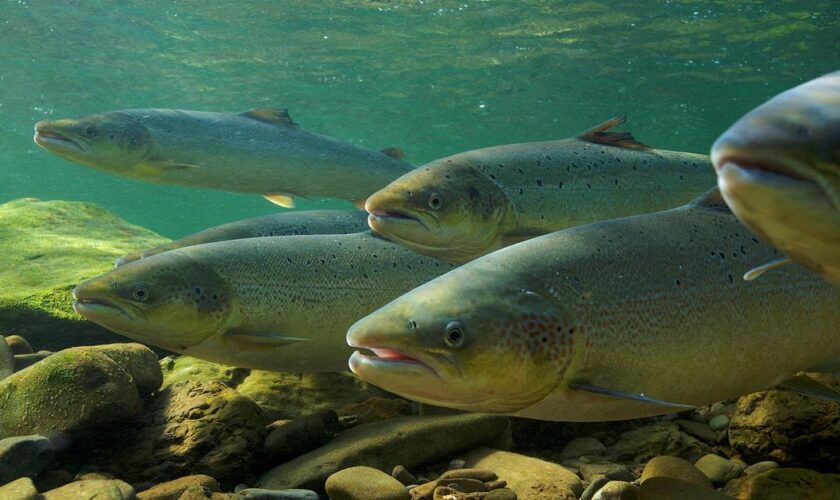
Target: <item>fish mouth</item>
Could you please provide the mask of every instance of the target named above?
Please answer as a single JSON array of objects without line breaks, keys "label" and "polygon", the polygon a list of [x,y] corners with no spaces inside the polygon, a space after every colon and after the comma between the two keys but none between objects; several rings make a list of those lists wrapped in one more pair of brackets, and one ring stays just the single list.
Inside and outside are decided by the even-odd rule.
[{"label": "fish mouth", "polygon": [[[349,360],[349,366],[352,372],[365,379],[362,374],[370,370],[378,370],[383,369],[391,371],[396,370],[410,373],[430,375],[440,378],[438,372],[427,362],[414,355],[409,355],[404,351],[387,347],[376,347],[356,345],[350,343],[350,347],[356,348]],[[367,353],[361,350],[369,351]]]},{"label": "fish mouth", "polygon": [[80,315],[93,321],[103,318],[113,318],[116,312],[118,316],[122,316],[130,320],[134,319],[133,315],[121,304],[113,300],[97,296],[88,296],[77,286],[73,291],[74,301],[72,305],[75,312]]},{"label": "fish mouth", "polygon": [[35,143],[46,149],[62,151],[69,151],[85,153],[86,150],[81,143],[55,130],[43,125],[40,122],[35,125],[35,134],[33,139]]},{"label": "fish mouth", "polygon": [[380,209],[366,209],[369,213],[368,221],[371,228],[378,231],[377,228],[386,225],[418,225],[429,231],[429,228],[425,221],[419,216],[408,211],[396,209],[390,209],[386,210]]}]

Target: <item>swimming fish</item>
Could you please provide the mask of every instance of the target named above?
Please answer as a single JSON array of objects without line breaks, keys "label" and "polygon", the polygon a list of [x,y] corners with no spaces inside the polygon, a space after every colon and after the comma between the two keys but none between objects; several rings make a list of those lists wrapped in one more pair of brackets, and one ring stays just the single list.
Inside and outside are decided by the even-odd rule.
[{"label": "swimming fish", "polygon": [[74,291],[74,309],[84,317],[113,331],[138,341],[211,361],[255,369],[298,372],[338,371],[347,369],[347,360],[352,351],[345,343],[346,331],[352,323],[392,299],[449,270],[455,266],[413,252],[367,232],[347,235],[311,235],[251,238],[210,243],[176,249],[132,262],[79,284]]},{"label": "swimming fish", "polygon": [[308,210],[304,211],[277,213],[241,220],[206,229],[148,250],[127,255],[117,259],[115,266],[117,267],[142,258],[178,248],[213,242],[248,238],[274,236],[321,234],[347,234],[367,231],[367,213],[360,210]]},{"label": "swimming fish", "polygon": [[285,207],[294,207],[293,197],[328,197],[360,202],[370,194],[415,167],[401,160],[401,152],[392,147],[386,150],[391,156],[302,129],[293,121],[285,109],[259,108],[236,114],[172,109],[134,109],[108,112],[81,118],[37,122],[34,141],[40,146],[65,159],[114,174],[150,182],[262,194],[272,202]]},{"label": "swimming fish", "polygon": [[[840,70],[805,83],[780,94],[746,114],[719,137],[712,147],[711,154],[723,196],[738,218],[752,230],[792,259],[833,282],[840,284]],[[749,279],[784,263],[784,258],[758,268],[744,277]]]},{"label": "swimming fish", "polygon": [[607,421],[658,415],[704,405],[781,384],[808,394],[820,393],[793,375],[840,356],[840,290],[799,266],[791,265],[750,284],[739,278],[745,270],[779,255],[777,250],[759,240],[738,222],[715,189],[688,205],[667,211],[601,222],[560,231],[508,247],[464,265],[400,297],[352,325],[347,335],[348,344],[359,349],[349,360],[351,370],[366,381],[412,400],[456,409],[562,421]]},{"label": "swimming fish", "polygon": [[368,198],[364,207],[370,214],[369,225],[375,231],[418,252],[457,263],[462,263],[510,244],[575,225],[675,207],[688,202],[715,185],[709,159],[706,155],[652,149],[638,142],[627,132],[609,132],[612,128],[624,122],[625,118],[614,118],[574,137],[555,141],[512,144],[469,151],[434,161],[404,175]]}]

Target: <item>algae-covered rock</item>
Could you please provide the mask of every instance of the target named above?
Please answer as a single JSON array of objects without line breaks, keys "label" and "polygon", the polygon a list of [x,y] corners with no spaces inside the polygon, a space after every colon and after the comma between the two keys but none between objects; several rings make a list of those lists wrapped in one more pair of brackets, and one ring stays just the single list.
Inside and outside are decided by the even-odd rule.
[{"label": "algae-covered rock", "polygon": [[178,500],[186,489],[193,487],[199,487],[212,493],[220,491],[220,486],[216,480],[210,476],[198,474],[179,478],[174,480],[159,484],[153,487],[138,493],[137,496],[138,500]]},{"label": "algae-covered rock", "polygon": [[512,489],[520,500],[558,500],[563,499],[576,500],[583,492],[583,484],[577,475],[560,465],[535,458],[505,451],[488,448],[479,448],[466,455],[464,459],[469,467],[491,470],[507,482],[507,488]]},{"label": "algae-covered rock", "polygon": [[341,433],[325,446],[278,466],[264,474],[258,481],[258,487],[271,489],[304,488],[323,492],[326,479],[332,474],[343,469],[361,465],[375,468],[387,473],[397,464],[410,468],[438,461],[482,445],[494,443],[509,433],[509,419],[505,417],[471,414],[458,414],[445,416],[427,417],[404,417],[380,421],[355,427]]},{"label": "algae-covered rock", "polygon": [[1,380],[12,374],[15,370],[15,362],[14,353],[4,337],[0,335],[0,380]]},{"label": "algae-covered rock", "polygon": [[709,445],[681,431],[678,425],[672,422],[660,422],[622,433],[618,442],[604,449],[604,455],[615,461],[632,461],[640,463],[659,455],[679,456],[693,462],[712,451]]},{"label": "algae-covered rock", "polygon": [[25,500],[37,500],[39,497],[37,490],[29,477],[24,477],[0,486],[0,498],[4,499]]},{"label": "algae-covered rock", "polygon": [[48,491],[42,495],[44,500],[132,500],[136,498],[134,488],[128,484],[120,480],[89,480],[72,482],[56,489]]},{"label": "algae-covered rock", "polygon": [[163,381],[163,376],[157,357],[151,349],[139,343],[120,343],[118,344],[110,344],[78,347],[65,350],[64,352],[72,352],[85,350],[99,352],[106,355],[131,375],[141,395],[147,394],[156,391],[161,385]]},{"label": "algae-covered rock", "polygon": [[386,473],[374,468],[362,466],[357,466],[341,470],[329,476],[325,484],[326,492],[331,500],[360,500],[364,499],[391,500],[409,500],[408,492],[401,483]]},{"label": "algae-covered rock", "polygon": [[79,317],[72,310],[72,289],[81,281],[112,269],[115,258],[138,248],[152,247],[168,241],[155,233],[128,223],[107,211],[89,203],[61,201],[41,201],[30,197],[0,204],[0,284],[0,332],[23,335],[40,349],[59,350],[70,346],[95,344],[122,340],[123,338]]},{"label": "algae-covered rock", "polygon": [[129,419],[137,415],[141,409],[141,401],[133,378],[107,355],[89,350],[66,350],[49,357],[0,381],[0,438],[33,434],[48,434],[60,431],[70,432]]},{"label": "algae-covered rock", "polygon": [[312,414],[296,419],[288,421],[279,421],[272,424],[273,428],[264,443],[264,450],[273,461],[278,462],[294,458],[322,446],[335,436],[341,429],[338,417],[334,410],[319,410]]},{"label": "algae-covered rock", "polygon": [[0,485],[22,477],[36,477],[52,459],[55,451],[50,440],[43,436],[34,435],[32,436],[22,436],[0,439]]},{"label": "algae-covered rock", "polygon": [[812,470],[797,468],[779,468],[758,474],[747,476],[730,481],[723,490],[724,493],[745,500],[784,500],[797,499],[820,500],[835,500],[840,497],[840,474],[821,474]]}]

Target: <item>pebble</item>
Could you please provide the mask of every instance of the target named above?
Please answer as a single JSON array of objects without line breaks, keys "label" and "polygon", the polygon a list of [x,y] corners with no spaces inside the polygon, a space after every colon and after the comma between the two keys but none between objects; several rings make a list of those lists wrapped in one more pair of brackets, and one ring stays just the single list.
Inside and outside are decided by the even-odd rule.
[{"label": "pebble", "polygon": [[236,494],[236,500],[319,500],[319,495],[315,492],[310,490],[300,489],[272,490],[253,488],[247,488],[240,491]]},{"label": "pebble", "polygon": [[341,470],[329,476],[325,485],[326,492],[331,500],[409,500],[409,494],[402,483],[380,470],[364,466],[357,466]]},{"label": "pebble", "polygon": [[482,497],[482,500],[517,500],[517,496],[515,492],[509,489],[505,488],[501,488],[492,490]]},{"label": "pebble", "polygon": [[725,404],[722,402],[716,402],[710,406],[709,413],[713,413],[714,414],[719,413],[725,408]]},{"label": "pebble", "polygon": [[487,491],[485,484],[479,480],[462,478],[455,479],[438,479],[438,483],[456,491],[466,493],[483,492]]},{"label": "pebble", "polygon": [[641,478],[641,484],[655,477],[665,477],[679,480],[712,489],[712,485],[710,481],[703,472],[686,460],[677,457],[669,456],[657,456],[650,460],[645,466]]},{"label": "pebble", "polygon": [[773,461],[762,461],[749,466],[744,470],[744,475],[752,475],[757,474],[768,471],[774,469],[779,468],[779,464]]},{"label": "pebble", "polygon": [[12,335],[5,337],[5,340],[14,355],[19,355],[30,354],[34,352],[34,350],[26,339],[18,335]]},{"label": "pebble", "polygon": [[597,462],[593,463],[583,463],[580,467],[580,473],[586,481],[592,481],[596,478],[601,477],[605,477],[611,480],[620,481],[631,481],[633,477],[632,473],[626,465],[609,462]]},{"label": "pebble", "polygon": [[439,478],[440,479],[460,478],[477,480],[483,482],[488,482],[497,480],[498,478],[497,474],[492,471],[484,469],[463,468],[459,469],[455,469],[444,472]]},{"label": "pebble", "polygon": [[714,454],[708,454],[701,458],[695,463],[695,467],[701,471],[714,485],[721,485],[739,476],[742,470],[740,466],[727,459]]},{"label": "pebble", "polygon": [[592,500],[597,492],[604,486],[612,480],[605,477],[597,477],[592,481],[582,494],[579,500]]},{"label": "pebble", "polygon": [[0,485],[4,484],[22,477],[36,477],[53,459],[55,451],[51,442],[48,438],[36,435],[13,437],[0,440]]},{"label": "pebble", "polygon": [[709,427],[713,430],[717,431],[725,429],[729,424],[730,420],[728,416],[722,414],[714,417],[709,421]]},{"label": "pebble", "polygon": [[204,488],[211,492],[218,492],[220,489],[219,483],[213,478],[209,476],[198,474],[179,478],[174,480],[159,484],[137,494],[138,500],[177,500],[185,490],[191,487],[196,486]]},{"label": "pebble", "polygon": [[402,465],[396,465],[390,475],[399,481],[406,486],[412,485],[417,483],[417,478],[412,474]]},{"label": "pebble", "polygon": [[20,371],[44,359],[53,354],[51,351],[40,351],[36,353],[14,355],[14,371]]},{"label": "pebble", "polygon": [[639,497],[639,492],[637,486],[628,482],[622,481],[610,481],[605,485],[594,495],[593,500],[637,500]]},{"label": "pebble", "polygon": [[561,459],[571,459],[578,458],[585,455],[602,455],[606,447],[599,440],[591,437],[582,437],[580,438],[576,438],[565,445],[560,454]]},{"label": "pebble", "polygon": [[0,486],[0,499],[19,500],[35,500],[39,497],[38,492],[32,481],[29,477],[23,477],[7,483]]},{"label": "pebble", "polygon": [[460,459],[454,459],[449,462],[447,468],[449,470],[463,469],[465,467],[466,463],[464,460]]},{"label": "pebble", "polygon": [[88,481],[79,481],[70,483],[56,489],[51,490],[43,494],[43,500],[74,500],[85,499],[108,500],[132,500],[136,498],[135,491],[129,484],[119,480],[90,480]]},{"label": "pebble", "polygon": [[0,380],[5,378],[14,373],[14,367],[15,365],[13,352],[3,336],[0,336]]},{"label": "pebble", "polygon": [[674,421],[679,425],[679,427],[688,434],[710,443],[716,442],[717,436],[714,430],[706,423],[696,421],[683,419],[678,419]]},{"label": "pebble", "polygon": [[485,488],[489,491],[496,489],[498,489],[505,488],[507,485],[507,481],[503,480],[496,480],[492,481],[484,482]]}]

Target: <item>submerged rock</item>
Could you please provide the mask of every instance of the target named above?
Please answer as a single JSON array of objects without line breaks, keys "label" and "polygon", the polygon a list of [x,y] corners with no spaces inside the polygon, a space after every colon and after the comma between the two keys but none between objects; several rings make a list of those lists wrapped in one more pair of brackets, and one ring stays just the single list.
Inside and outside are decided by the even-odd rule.
[{"label": "submerged rock", "polygon": [[796,468],[777,468],[769,471],[740,478],[729,482],[722,492],[740,499],[751,500],[784,500],[797,499],[820,500],[834,500],[840,497],[840,474],[821,474],[812,470]]},{"label": "submerged rock", "polygon": [[0,485],[22,477],[35,477],[47,466],[54,456],[55,451],[50,440],[43,436],[32,435],[34,436],[23,436],[0,439]]},{"label": "submerged rock", "polygon": [[613,480],[604,485],[593,497],[593,500],[637,500],[639,497],[638,487],[636,485],[623,481],[617,481]]},{"label": "submerged rock", "polygon": [[327,494],[331,500],[367,500],[371,499],[382,500],[409,500],[409,495],[402,483],[380,470],[363,466],[356,466],[339,471],[329,476],[326,481],[325,488]]},{"label": "submerged rock", "polygon": [[19,371],[32,365],[55,353],[49,351],[40,351],[36,353],[14,355],[14,370]]},{"label": "submerged rock", "polygon": [[269,457],[274,461],[281,462],[302,455],[319,447],[326,443],[342,430],[337,414],[332,410],[327,409],[290,421],[285,421],[280,425],[275,426],[266,439],[264,445],[264,449]]},{"label": "submerged rock", "polygon": [[124,340],[124,338],[79,317],[72,310],[72,290],[79,282],[112,269],[116,257],[140,248],[152,247],[168,241],[150,231],[130,224],[103,209],[89,203],[60,201],[42,201],[30,198],[11,201],[0,205],[0,287],[0,331],[21,335],[40,348],[54,351],[73,346],[97,344]]},{"label": "submerged rock", "polygon": [[4,337],[0,335],[0,380],[1,380],[12,374],[15,370],[15,361],[14,354],[11,348],[7,343]]},{"label": "submerged rock", "polygon": [[220,489],[219,483],[213,478],[209,476],[198,474],[179,478],[174,480],[159,484],[149,489],[143,491],[137,494],[138,500],[178,500],[182,493],[188,489],[197,486],[209,492],[218,492]]},{"label": "submerged rock", "polygon": [[31,346],[27,340],[22,337],[18,335],[12,335],[5,338],[6,343],[9,347],[14,355],[30,354],[34,352],[33,348]]},{"label": "submerged rock", "polygon": [[731,460],[713,454],[709,454],[701,458],[695,463],[695,467],[701,471],[714,485],[722,485],[739,476],[744,469],[739,464]]},{"label": "submerged rock", "polygon": [[556,500],[567,499],[574,500],[580,497],[583,491],[583,484],[577,475],[560,465],[535,458],[490,448],[479,448],[465,455],[464,459],[469,467],[491,470],[507,482],[507,487],[515,492],[520,500]]},{"label": "submerged rock", "polygon": [[658,477],[665,477],[695,484],[704,488],[711,489],[713,488],[711,481],[696,467],[689,462],[678,457],[666,456],[659,456],[652,459],[646,464],[641,477],[641,483],[643,484],[650,479]]},{"label": "submerged rock", "polygon": [[0,480],[0,498],[12,500],[39,500],[38,492],[32,481],[29,477],[23,477],[14,481],[4,484]]},{"label": "submerged rock", "polygon": [[582,437],[574,439],[565,445],[560,454],[561,459],[578,458],[585,455],[601,455],[604,453],[605,447],[598,439],[591,437]]},{"label": "submerged rock", "polygon": [[43,494],[43,500],[132,500],[136,498],[134,489],[128,484],[120,480],[90,480],[86,481],[78,481],[67,484],[59,488],[51,490]]},{"label": "submerged rock", "polygon": [[139,414],[142,406],[136,385],[131,375],[106,355],[97,351],[71,349],[53,355],[0,381],[0,437],[40,434],[48,434],[60,431],[71,432],[130,419]]},{"label": "submerged rock", "polygon": [[727,495],[719,492],[709,487],[699,485],[695,483],[669,477],[653,477],[641,483],[639,490],[639,500],[732,500],[733,497]]},{"label": "submerged rock", "polygon": [[66,350],[64,352],[88,351],[99,352],[106,355],[131,375],[141,395],[147,395],[157,390],[163,382],[163,375],[156,355],[150,348],[138,343],[118,343],[93,346],[78,347]]},{"label": "submerged rock", "polygon": [[325,446],[278,466],[264,474],[258,481],[258,487],[273,489],[305,488],[323,492],[324,483],[330,475],[340,470],[359,465],[372,467],[384,472],[390,472],[394,466],[400,464],[409,468],[438,461],[484,444],[492,443],[504,437],[509,431],[509,420],[505,417],[471,414],[459,414],[439,417],[404,417],[366,424],[344,431]]},{"label": "submerged rock", "polygon": [[[234,495],[233,500],[320,500],[318,494],[310,490],[299,489],[271,490],[255,488],[247,488],[239,491]],[[217,496],[214,496],[212,500],[217,500]]]},{"label": "submerged rock", "polygon": [[677,424],[672,422],[660,422],[622,433],[618,442],[606,448],[603,454],[612,460],[621,462],[630,461],[641,463],[659,455],[679,456],[693,462],[712,451],[711,446],[681,431]]}]

